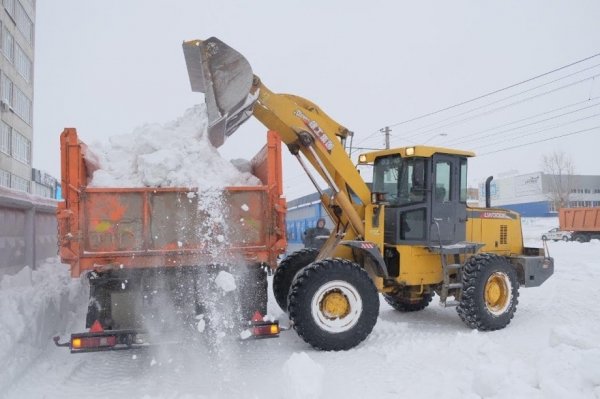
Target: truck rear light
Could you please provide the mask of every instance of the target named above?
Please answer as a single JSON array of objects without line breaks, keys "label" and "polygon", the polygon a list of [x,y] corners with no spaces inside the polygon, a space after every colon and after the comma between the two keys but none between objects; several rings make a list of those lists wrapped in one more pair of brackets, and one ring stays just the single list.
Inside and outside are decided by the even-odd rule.
[{"label": "truck rear light", "polygon": [[101,348],[112,347],[116,345],[117,341],[116,336],[101,336],[97,337],[73,337],[71,341],[71,348],[75,350],[80,349],[86,349]]},{"label": "truck rear light", "polygon": [[251,332],[253,336],[258,337],[262,337],[275,336],[280,333],[280,329],[278,323],[267,323],[269,324],[256,325],[251,328]]}]

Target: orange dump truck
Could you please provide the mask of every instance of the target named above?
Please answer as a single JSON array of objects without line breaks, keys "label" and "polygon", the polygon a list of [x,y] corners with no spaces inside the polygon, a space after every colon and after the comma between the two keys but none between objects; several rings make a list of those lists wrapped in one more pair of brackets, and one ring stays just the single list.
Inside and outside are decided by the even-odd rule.
[{"label": "orange dump truck", "polygon": [[587,242],[593,239],[600,239],[600,208],[561,208],[559,211],[559,229],[565,231],[571,231],[571,241]]},{"label": "orange dump truck", "polygon": [[[284,252],[286,246],[285,229],[285,200],[282,195],[281,142],[276,132],[267,132],[267,143],[251,161],[252,172],[263,184],[256,186],[228,187],[224,189],[218,207],[226,222],[220,227],[211,221],[210,211],[216,205],[204,206],[202,188],[165,188],[151,187],[135,188],[87,187],[93,173],[98,167],[88,153],[87,146],[79,140],[75,128],[66,128],[61,135],[61,166],[63,199],[58,208],[60,256],[63,262],[70,264],[72,277],[87,276],[90,286],[90,299],[86,321],[89,332],[72,335],[70,342],[58,345],[69,346],[72,352],[123,349],[146,343],[141,338],[149,326],[148,319],[169,319],[173,315],[191,322],[208,313],[207,303],[212,291],[219,290],[215,281],[221,272],[233,278],[238,306],[231,309],[232,319],[246,322],[256,313],[266,314],[267,296],[266,271],[276,268],[278,255]],[[257,335],[277,335],[279,331],[276,324],[255,319],[249,330]],[[158,328],[173,329],[172,325],[165,325]]]}]

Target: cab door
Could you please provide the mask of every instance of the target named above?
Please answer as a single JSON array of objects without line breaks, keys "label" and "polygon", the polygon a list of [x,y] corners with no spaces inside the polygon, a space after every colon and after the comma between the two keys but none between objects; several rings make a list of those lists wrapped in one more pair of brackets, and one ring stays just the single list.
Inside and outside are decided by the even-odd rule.
[{"label": "cab door", "polygon": [[466,158],[442,154],[435,154],[432,158],[432,193],[430,198],[431,206],[430,244],[435,246],[441,244],[445,245],[452,244],[465,240],[467,215],[466,210]]}]

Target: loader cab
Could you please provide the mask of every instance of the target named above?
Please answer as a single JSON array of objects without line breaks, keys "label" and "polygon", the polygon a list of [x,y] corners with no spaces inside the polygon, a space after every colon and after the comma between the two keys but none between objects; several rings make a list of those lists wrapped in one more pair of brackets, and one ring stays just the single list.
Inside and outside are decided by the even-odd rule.
[{"label": "loader cab", "polygon": [[373,190],[385,202],[385,243],[393,245],[421,245],[432,246],[447,245],[465,241],[467,214],[466,208],[467,192],[467,159],[474,153],[435,147],[417,146],[369,153],[362,161],[371,161],[373,165]]}]

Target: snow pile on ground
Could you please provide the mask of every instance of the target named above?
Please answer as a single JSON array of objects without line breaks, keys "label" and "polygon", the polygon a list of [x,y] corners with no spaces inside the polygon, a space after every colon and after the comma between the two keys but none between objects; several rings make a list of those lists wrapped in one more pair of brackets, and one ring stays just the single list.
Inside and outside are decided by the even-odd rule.
[{"label": "snow pile on ground", "polygon": [[[76,293],[78,282],[71,286],[67,272],[39,275],[32,273],[32,282],[17,286],[17,280],[6,280],[0,291],[1,313],[6,320],[0,319],[0,397],[12,398],[35,397],[55,398],[72,397],[107,398],[292,398],[296,397],[349,398],[443,397],[448,398],[600,398],[600,308],[596,302],[600,277],[600,240],[588,243],[566,242],[547,242],[548,248],[555,261],[555,274],[539,288],[521,288],[516,315],[506,329],[492,332],[472,331],[462,323],[453,308],[443,308],[437,305],[437,298],[422,312],[401,313],[394,310],[381,299],[381,308],[377,324],[369,337],[359,347],[343,352],[321,352],[313,350],[292,331],[283,332],[278,339],[236,341],[227,351],[211,351],[191,343],[161,346],[160,351],[146,350],[70,355],[67,349],[54,347],[47,323],[57,331],[82,331],[82,327],[69,329],[68,322],[83,323],[88,300],[70,301],[70,292]],[[541,246],[540,232],[556,226],[553,219],[523,220],[527,245]],[[27,351],[22,326],[40,332],[34,350]],[[278,308],[270,291],[269,296],[269,314],[279,314],[282,326],[289,324],[286,317]],[[53,320],[41,313],[42,303],[51,302],[55,298],[57,310],[49,311]],[[224,301],[238,290],[234,290],[219,296]],[[11,366],[18,363],[22,365],[17,373]],[[199,317],[197,330],[205,330]],[[72,313],[76,303],[80,315]]]},{"label": "snow pile on ground", "polygon": [[307,353],[303,352],[299,353],[293,353],[289,359],[285,362],[283,367],[284,379],[284,389],[286,398],[303,399],[317,399],[321,397],[322,393],[322,386],[324,374],[324,370],[322,366],[311,359]]},{"label": "snow pile on ground", "polygon": [[35,271],[26,267],[14,276],[4,276],[0,282],[0,393],[10,384],[11,380],[19,376],[41,352],[51,344],[51,337],[64,332],[71,326],[75,310],[87,305],[87,295],[81,281],[72,279],[67,266],[59,263],[57,259],[50,259]]},{"label": "snow pile on ground", "polygon": [[260,181],[249,172],[248,161],[235,160],[235,165],[239,165],[243,172],[231,162],[224,159],[210,143],[207,134],[207,118],[205,105],[201,104],[190,108],[177,120],[164,124],[146,124],[136,129],[130,134],[110,137],[108,145],[98,145],[92,150],[100,163],[100,169],[95,171],[89,187],[198,187],[203,189],[218,187],[248,185],[261,185]]}]

